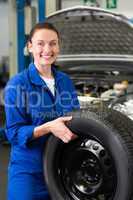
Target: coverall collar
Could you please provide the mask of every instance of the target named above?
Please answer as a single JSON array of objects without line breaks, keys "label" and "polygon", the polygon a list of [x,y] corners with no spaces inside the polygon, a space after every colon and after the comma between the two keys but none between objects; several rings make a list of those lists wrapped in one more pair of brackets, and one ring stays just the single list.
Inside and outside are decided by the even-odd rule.
[{"label": "coverall collar", "polygon": [[[29,66],[29,76],[32,83],[36,85],[45,86],[45,84],[41,77],[40,76],[37,69],[34,64],[35,63],[31,63]],[[56,67],[52,66],[52,71],[54,75],[55,80],[56,84],[61,78],[62,80],[62,75],[59,73],[58,72],[55,68]]]}]

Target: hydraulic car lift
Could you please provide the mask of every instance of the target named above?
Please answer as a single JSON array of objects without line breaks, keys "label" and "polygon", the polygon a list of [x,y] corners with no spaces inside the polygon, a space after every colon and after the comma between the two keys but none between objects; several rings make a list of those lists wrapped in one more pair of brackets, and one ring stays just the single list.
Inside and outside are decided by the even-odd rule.
[{"label": "hydraulic car lift", "polygon": [[[17,17],[17,38],[18,56],[17,54],[18,60],[18,72],[22,71],[25,67],[26,65],[23,51],[24,51],[25,44],[26,40],[25,27],[25,19],[26,21],[24,14],[25,16],[24,10],[26,6],[31,6],[31,0],[17,0],[16,3],[17,7],[16,5]],[[38,18],[39,22],[45,20],[45,0],[38,0]]]}]

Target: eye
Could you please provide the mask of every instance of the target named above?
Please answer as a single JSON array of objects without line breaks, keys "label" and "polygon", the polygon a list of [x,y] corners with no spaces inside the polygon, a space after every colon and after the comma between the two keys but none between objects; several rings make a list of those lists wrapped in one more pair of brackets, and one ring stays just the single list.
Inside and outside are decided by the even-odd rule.
[{"label": "eye", "polygon": [[57,42],[56,41],[52,41],[51,43],[50,41],[50,46],[56,46],[57,44]]},{"label": "eye", "polygon": [[37,46],[41,47],[44,46],[43,42],[39,41],[41,42],[37,42]]}]

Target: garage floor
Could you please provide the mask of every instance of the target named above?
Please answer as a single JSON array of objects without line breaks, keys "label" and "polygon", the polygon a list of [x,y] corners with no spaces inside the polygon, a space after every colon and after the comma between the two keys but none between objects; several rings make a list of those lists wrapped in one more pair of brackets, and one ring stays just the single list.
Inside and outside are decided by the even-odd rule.
[{"label": "garage floor", "polygon": [[0,144],[0,199],[2,200],[6,200],[6,196],[7,182],[7,170],[8,164],[9,154],[10,148],[8,144]]}]

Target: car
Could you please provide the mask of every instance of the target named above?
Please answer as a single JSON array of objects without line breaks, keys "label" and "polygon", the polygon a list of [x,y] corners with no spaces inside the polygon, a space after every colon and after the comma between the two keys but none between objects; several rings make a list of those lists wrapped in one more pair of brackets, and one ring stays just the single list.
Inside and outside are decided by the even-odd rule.
[{"label": "car", "polygon": [[128,18],[120,14],[111,12],[100,8],[82,6],[78,6],[58,11],[47,17],[47,21],[54,24],[61,35],[61,53],[58,58],[56,64],[58,68],[70,75],[75,85],[80,103],[82,109],[68,113],[73,116],[71,121],[66,125],[79,137],[66,144],[52,135],[49,138],[45,149],[44,158],[44,174],[47,186],[51,196],[52,200],[131,200],[133,197],[132,189],[133,179],[133,105],[133,25]]}]

